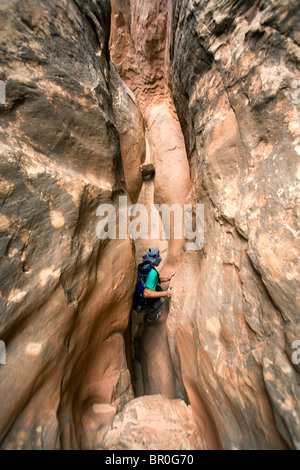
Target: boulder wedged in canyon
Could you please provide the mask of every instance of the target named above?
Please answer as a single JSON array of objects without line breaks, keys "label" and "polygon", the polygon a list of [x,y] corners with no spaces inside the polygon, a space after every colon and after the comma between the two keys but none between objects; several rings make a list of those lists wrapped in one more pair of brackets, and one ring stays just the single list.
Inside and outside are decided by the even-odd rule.
[{"label": "boulder wedged in canyon", "polygon": [[[0,251],[1,255],[0,338],[6,345],[6,365],[0,365],[0,440],[2,449],[277,449],[300,448],[299,365],[292,358],[294,341],[300,339],[297,198],[299,142],[299,107],[297,91],[300,58],[297,1],[222,2],[190,0],[89,0],[4,1],[1,5],[0,79],[6,84],[6,103],[0,106],[1,141],[0,146]],[[114,206],[118,231],[118,196],[128,196],[128,204],[144,204],[149,213],[153,204],[204,205],[205,238],[202,250],[188,251],[184,239],[162,239],[162,225],[156,237],[99,240],[98,208],[102,203]],[[171,282],[173,293],[157,323],[147,326],[131,306],[136,280],[136,264],[151,245],[159,247],[163,256],[162,276],[177,272]],[[144,180],[141,166],[152,170]]]}]

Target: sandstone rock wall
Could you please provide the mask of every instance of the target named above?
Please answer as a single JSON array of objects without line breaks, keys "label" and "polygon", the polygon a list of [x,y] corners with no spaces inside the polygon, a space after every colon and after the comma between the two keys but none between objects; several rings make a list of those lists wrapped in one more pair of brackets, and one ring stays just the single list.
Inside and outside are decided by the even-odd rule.
[{"label": "sandstone rock wall", "polygon": [[[299,75],[299,31],[297,27],[297,1],[232,1],[160,0],[18,1],[6,0],[0,6],[1,43],[0,52],[0,78],[6,85],[6,105],[0,105],[0,203],[0,337],[7,345],[6,365],[0,365],[0,440],[2,449],[109,449],[207,449],[245,449],[300,448],[299,365],[291,363],[293,341],[300,338],[297,198],[299,142],[299,104],[292,98]],[[128,196],[128,203],[163,204],[203,203],[205,208],[205,241],[202,251],[186,251],[183,239],[99,240],[96,234],[98,205],[113,204],[118,212],[118,196]],[[172,281],[173,299],[167,303],[160,321],[146,328],[131,307],[138,259],[151,245],[160,247],[163,257],[162,275],[177,271]],[[139,166],[144,162],[155,164],[155,176],[143,182]]]},{"label": "sandstone rock wall", "polygon": [[213,416],[223,448],[270,448],[299,447],[299,366],[291,362],[293,341],[299,337],[299,249],[297,205],[299,182],[299,106],[292,98],[294,82],[299,78],[299,6],[297,2],[209,2],[175,1],[173,10],[172,87],[187,146],[195,201],[202,201],[205,205],[206,218],[205,243],[202,255],[192,263],[187,257],[179,285],[186,285],[185,296],[176,295],[173,315],[169,319],[169,332],[174,357],[180,357],[179,365],[191,402],[202,401]]},{"label": "sandstone rock wall", "polygon": [[102,413],[106,420],[105,404],[109,404],[116,410],[133,397],[123,335],[127,328],[135,277],[135,266],[130,240],[100,241],[96,235],[96,211],[99,203],[114,203],[118,194],[126,194],[120,149],[120,140],[113,110],[110,79],[108,46],[110,17],[110,1],[71,2],[63,1],[1,2],[1,78],[6,84],[6,104],[0,108],[1,128],[1,324],[0,335],[7,348],[6,365],[1,366],[0,411],[2,448],[76,448],[89,445],[88,431],[95,416],[101,422]]},{"label": "sandstone rock wall", "polygon": [[[151,393],[173,393],[184,398],[186,392],[198,423],[210,448],[282,448],[299,446],[299,366],[291,362],[293,341],[299,337],[299,292],[297,202],[299,183],[299,105],[292,98],[299,74],[299,31],[297,27],[298,2],[200,2],[186,0],[150,4],[132,1],[130,28],[124,24],[118,27],[119,36],[127,45],[128,54],[123,61],[116,48],[112,48],[112,56],[122,77],[135,92],[146,123],[146,134],[149,138],[149,154],[159,169],[155,177],[153,190],[142,192],[143,200],[173,203],[179,192],[184,202],[204,203],[205,209],[205,243],[202,252],[182,254],[182,246],[169,245],[163,273],[167,273],[169,266],[176,266],[177,274],[173,282],[174,295],[170,307],[163,316],[155,337],[147,330],[144,334],[139,353],[146,358],[143,367],[145,388]],[[170,179],[178,170],[164,150],[164,136],[174,134],[171,122],[164,119],[166,108],[174,110],[173,99],[179,117],[187,151],[189,174],[182,192],[179,184],[169,185]],[[167,332],[169,350],[164,357],[172,356],[172,387],[166,387],[164,374],[159,372],[162,359],[162,331]],[[152,121],[162,132],[151,141]],[[116,15],[120,18],[123,6],[114,2]],[[164,173],[160,160],[164,162],[170,173]],[[149,118],[157,108],[154,122]],[[140,255],[147,244],[141,243]],[[167,320],[167,331],[162,327]],[[155,374],[151,371],[154,360]]]}]

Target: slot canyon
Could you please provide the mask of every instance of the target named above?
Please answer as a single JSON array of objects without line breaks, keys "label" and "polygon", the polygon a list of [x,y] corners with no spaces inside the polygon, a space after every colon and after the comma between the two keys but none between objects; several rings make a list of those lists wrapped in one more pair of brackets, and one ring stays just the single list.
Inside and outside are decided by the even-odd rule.
[{"label": "slot canyon", "polygon": [[[299,267],[300,91],[300,8],[297,0],[0,0],[0,80],[5,86],[5,96],[0,105],[0,258],[0,340],[5,346],[5,360],[0,365],[0,449],[5,450],[95,450],[243,450],[300,449],[300,271]],[[116,211],[117,230],[120,226],[119,201],[124,196],[129,207],[161,205],[204,206],[204,241],[200,249],[188,249],[185,238],[163,237],[161,224],[159,237],[98,238],[98,206],[109,203]],[[163,260],[158,270],[163,277],[177,271],[170,282],[172,292],[158,321],[146,325],[142,313],[132,308],[139,262],[150,247],[158,247]]]}]

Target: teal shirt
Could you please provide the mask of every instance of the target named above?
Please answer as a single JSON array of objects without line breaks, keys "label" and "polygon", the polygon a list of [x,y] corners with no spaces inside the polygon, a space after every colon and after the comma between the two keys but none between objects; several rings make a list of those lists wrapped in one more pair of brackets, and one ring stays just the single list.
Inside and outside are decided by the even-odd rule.
[{"label": "teal shirt", "polygon": [[155,269],[151,269],[151,270],[147,278],[146,285],[145,283],[145,288],[147,288],[155,291],[158,283],[158,275]]}]

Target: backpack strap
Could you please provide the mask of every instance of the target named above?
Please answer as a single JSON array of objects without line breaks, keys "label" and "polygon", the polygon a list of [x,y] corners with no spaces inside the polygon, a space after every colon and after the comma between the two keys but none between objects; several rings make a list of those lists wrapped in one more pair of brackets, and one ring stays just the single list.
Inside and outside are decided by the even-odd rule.
[{"label": "backpack strap", "polygon": [[155,270],[158,276],[158,284],[162,283],[160,281],[160,276],[158,272],[154,266],[151,266],[151,268]]},{"label": "backpack strap", "polygon": [[133,305],[135,309],[139,304],[142,308],[147,308],[149,305],[149,299],[147,299],[143,297],[143,293],[148,276],[152,269],[153,269],[157,272],[158,278],[158,283],[160,283],[160,278],[159,274],[155,268],[155,267],[151,265],[148,261],[144,261],[140,263],[139,264],[137,268],[137,282],[136,289],[134,294],[134,298]]}]

